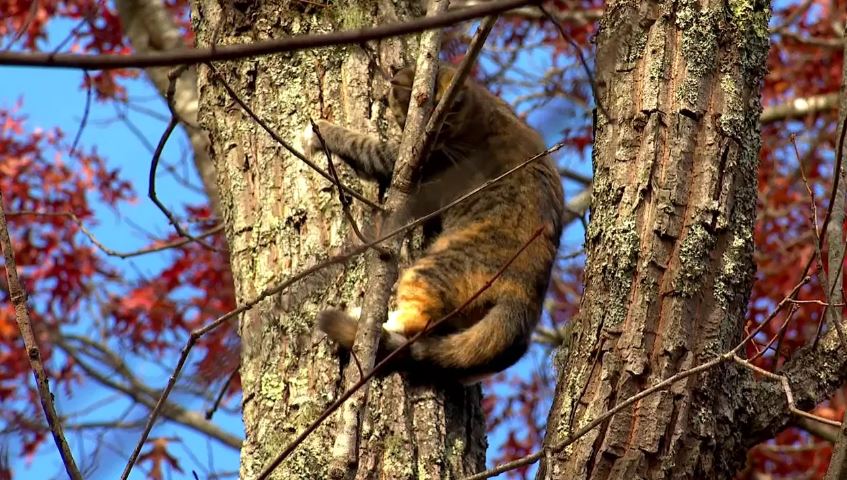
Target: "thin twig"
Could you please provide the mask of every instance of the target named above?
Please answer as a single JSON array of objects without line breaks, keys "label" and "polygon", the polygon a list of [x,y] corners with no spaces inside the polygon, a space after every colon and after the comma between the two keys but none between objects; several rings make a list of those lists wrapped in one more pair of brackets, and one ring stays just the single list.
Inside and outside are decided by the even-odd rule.
[{"label": "thin twig", "polygon": [[[844,262],[844,257],[847,252],[842,235],[844,214],[844,188],[842,188],[837,199],[839,203],[834,210],[840,218],[833,214],[834,219],[833,223],[838,226],[838,235],[830,238],[830,253],[840,250],[840,262],[837,267],[831,290],[834,294],[826,300],[830,302],[838,302],[844,300],[842,291],[843,279],[841,272]],[[842,424],[839,429],[837,438],[833,446],[832,458],[826,474],[826,480],[842,480],[847,477],[847,410],[842,415]],[[840,133],[837,150],[840,161],[844,152],[843,145],[847,128],[847,45],[844,45],[841,86],[840,110],[839,115],[841,119],[839,123]],[[843,311],[841,307],[831,309],[834,314],[832,320],[836,322],[836,327],[842,347],[846,352],[845,336],[841,324],[843,320]],[[834,172],[837,178],[843,176],[843,166]],[[832,258],[830,258],[830,270],[832,270]],[[837,243],[833,247],[833,242]]]},{"label": "thin twig", "polygon": [[148,179],[148,196],[164,215],[168,218],[169,222],[174,228],[179,235],[197,243],[209,250],[218,252],[220,250],[191,234],[184,229],[174,215],[159,199],[156,192],[156,173],[159,161],[163,150],[172,132],[179,123],[178,116],[174,114],[169,122],[158,143],[151,160]]},{"label": "thin twig", "polygon": [[440,101],[433,111],[426,125],[422,140],[420,140],[418,154],[419,158],[426,158],[432,150],[441,127],[452,106],[454,100],[479,55],[486,40],[498,18],[495,14],[485,18],[472,39],[466,53],[456,71],[454,77],[444,92]]},{"label": "thin twig", "polygon": [[[92,340],[88,337],[65,334],[52,336],[54,343],[76,362],[77,366],[89,377],[109,389],[121,393],[131,400],[148,408],[153,408],[158,391],[140,380],[130,369],[122,357],[101,343]],[[163,416],[168,419],[218,441],[231,448],[240,449],[242,442],[241,438],[202,418],[202,414],[190,410],[176,403],[168,402],[162,408]],[[114,374],[101,372],[82,356],[89,356],[98,366],[107,365]]]},{"label": "thin twig", "polygon": [[67,473],[74,480],[82,480],[82,476],[75,462],[71,451],[64,434],[60,418],[56,410],[53,397],[48,384],[48,377],[43,364],[39,347],[34,334],[26,303],[27,295],[20,282],[16,268],[16,263],[3,205],[3,197],[0,191],[0,242],[4,255],[8,289],[11,302],[14,306],[16,319],[31,367],[33,371],[41,405],[51,432]]},{"label": "thin twig", "polygon": [[702,372],[733,359],[737,356],[737,352],[765,326],[799,291],[810,279],[807,275],[792,290],[760,325],[731,350],[721,355],[690,369],[678,373],[630,397],[587,424],[569,436],[561,442],[551,446],[546,446],[534,453],[465,478],[464,480],[480,480],[489,478],[502,473],[535,463],[549,452],[559,452],[610,418],[618,412],[655,392],[665,389],[678,382],[694,374]]},{"label": "thin twig", "polygon": [[485,471],[465,478],[464,480],[481,480],[534,463],[544,456],[548,452],[559,452],[622,410],[654,393],[668,388],[675,383],[696,374],[710,369],[729,361],[733,361],[746,368],[750,369],[770,378],[777,380],[781,383],[790,411],[798,416],[829,425],[840,427],[840,423],[814,415],[796,408],[794,404],[793,395],[786,377],[782,375],[777,375],[755,366],[738,356],[735,352],[743,343],[734,349],[688,370],[680,372],[661,382],[630,397],[590,422],[569,436],[561,442],[549,447],[545,447],[534,453]]},{"label": "thin twig", "polygon": [[71,155],[75,152],[83,132],[87,124],[90,112],[92,93],[92,80],[90,74],[87,70],[83,70],[86,86],[86,98],[82,117],[78,128],[70,148]]},{"label": "thin twig", "polygon": [[680,372],[630,397],[590,422],[569,436],[561,442],[549,447],[545,447],[534,453],[513,461],[502,464],[496,467],[465,478],[462,480],[480,480],[490,478],[502,473],[535,463],[548,452],[559,452],[622,410],[654,393],[668,388],[678,382],[693,375],[710,369],[732,359],[733,354],[728,352],[709,361],[685,371]]},{"label": "thin twig", "polygon": [[[816,251],[820,265],[820,276],[825,289],[827,302],[831,304],[836,289],[840,289],[843,284],[841,277],[843,266],[847,252],[843,244],[844,196],[844,189],[842,179],[843,160],[845,136],[847,132],[847,115],[844,115],[839,125],[840,133],[836,151],[837,158],[835,164],[833,185],[826,217],[824,221],[821,234]],[[831,309],[825,306],[822,314],[834,328],[841,343],[842,348],[847,352],[847,336],[841,321],[843,317],[840,312],[829,315]],[[834,263],[830,258],[829,268],[834,280],[830,286],[827,275],[823,266],[820,251],[824,238],[827,238],[831,256],[834,252],[838,259],[838,263]],[[834,231],[832,235],[828,234],[827,228],[830,218],[834,219]],[[820,332],[820,327],[812,345],[817,345]],[[841,296],[840,291],[835,303],[839,303]]]},{"label": "thin twig", "polygon": [[32,0],[29,10],[26,17],[19,28],[15,33],[13,37],[3,49],[5,51],[9,51],[14,45],[24,34],[36,17],[41,3],[37,0]]},{"label": "thin twig", "polygon": [[541,0],[498,0],[465,9],[451,11],[441,15],[369,28],[315,35],[301,35],[237,45],[217,45],[205,48],[182,48],[159,52],[138,53],[130,55],[113,55],[57,54],[30,52],[0,52],[0,65],[10,65],[55,68],[95,69],[104,70],[124,68],[143,68],[159,66],[171,66],[223,61],[338,45],[358,43],[442,28],[472,19],[500,13],[527,5],[536,4]]},{"label": "thin twig", "polygon": [[[781,341],[791,320],[798,309],[798,307],[794,300],[791,300],[792,304],[786,317],[776,334],[772,337],[762,350],[748,360],[748,361],[753,362],[770,349],[771,349],[774,342]],[[779,356],[779,343],[775,349],[773,367],[774,371],[778,366]]]},{"label": "thin twig", "polygon": [[56,54],[60,52],[74,37],[78,35],[84,25],[89,24],[97,13],[104,0],[100,0],[89,9],[79,21],[58,44],[54,48],[51,53]]},{"label": "thin twig", "polygon": [[317,124],[310,119],[310,123],[314,132],[320,143],[323,151],[327,159],[328,171],[336,188],[343,213],[357,237],[363,244],[369,241],[362,233],[350,209],[350,200],[345,194],[344,187],[338,175],[332,159],[332,155],[329,150]]},{"label": "thin twig", "polygon": [[580,46],[564,29],[554,16],[540,3],[537,8],[541,11],[544,16],[555,26],[564,40],[573,47],[576,52],[581,65],[588,79],[595,102],[598,108],[607,119],[611,119],[611,117],[601,101],[597,91],[595,77],[589,66]]},{"label": "thin twig", "polygon": [[224,383],[214,401],[211,407],[206,411],[205,416],[206,420],[211,420],[214,414],[219,407],[225,395],[228,390],[230,385],[233,380],[239,373],[239,368],[235,368]]},{"label": "thin twig", "polygon": [[[33,216],[64,217],[68,218],[75,223],[83,234],[102,252],[107,255],[124,259],[159,252],[166,250],[183,246],[194,241],[189,238],[185,238],[137,250],[124,252],[118,251],[108,247],[98,240],[94,234],[86,227],[76,214],[69,212],[50,212],[28,211],[14,211],[6,213],[8,217],[18,216]],[[223,230],[223,225],[218,225],[205,232],[198,235],[194,238],[204,238],[215,234]]]},{"label": "thin twig", "polygon": [[187,66],[181,66],[168,73],[169,84],[166,96],[167,104],[171,114],[170,120],[157,145],[152,157],[148,180],[148,196],[153,202],[167,218],[178,234],[194,241],[205,248],[211,251],[220,252],[217,248],[194,236],[185,230],[175,216],[158,198],[156,191],[156,172],[160,158],[166,144],[175,128],[181,122],[187,124],[180,117],[174,106],[173,100],[175,91],[176,82],[179,77]]},{"label": "thin twig", "polygon": [[784,392],[789,410],[796,415],[829,425],[837,427],[841,427],[841,423],[812,414],[801,410],[796,407],[793,394],[788,379],[783,375],[776,374],[756,366],[744,359],[733,353],[732,360],[736,363],[761,375],[773,380],[780,382]]}]

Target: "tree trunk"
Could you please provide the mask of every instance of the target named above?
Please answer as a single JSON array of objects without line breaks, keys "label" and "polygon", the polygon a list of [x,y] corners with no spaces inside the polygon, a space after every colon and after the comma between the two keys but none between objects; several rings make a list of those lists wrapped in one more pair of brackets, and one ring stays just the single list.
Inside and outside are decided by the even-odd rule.
[{"label": "tree trunk", "polygon": [[[242,111],[207,67],[200,67],[199,76],[201,122],[210,135],[238,302],[242,303],[299,272],[351,247],[355,241],[332,184],[287,152]],[[315,314],[330,305],[359,304],[367,276],[360,258],[343,265],[327,268],[262,302],[241,317],[244,439],[241,462],[241,478],[253,478],[343,391],[343,376],[336,349],[314,326]],[[479,388],[442,390],[410,386],[397,374],[372,382],[361,426],[357,463],[349,472],[357,478],[456,478],[483,469],[485,440]],[[262,57],[217,64],[216,68],[243,100],[283,138],[294,144],[310,118],[327,118],[367,133],[387,130],[396,135],[400,130],[388,119],[383,98],[389,84],[360,46],[349,46]],[[256,40],[363,27],[422,15],[417,1],[336,2],[319,8],[312,2],[230,2],[198,1],[192,7],[198,45],[245,43]],[[335,413],[276,469],[273,479],[328,479],[331,453],[341,417]],[[370,45],[376,61],[386,73],[412,60],[416,39],[411,36]],[[337,164],[342,182],[376,200],[376,188],[357,181],[348,168]],[[354,200],[353,213],[361,221],[369,208]]]},{"label": "tree trunk", "polygon": [[[586,286],[570,355],[559,359],[559,383],[549,418],[546,446],[556,445],[587,423],[638,392],[728,350],[740,342],[754,269],[752,258],[757,185],[759,97],[768,45],[768,5],[758,0],[641,2],[632,0],[608,2],[598,38],[598,88],[600,96],[596,129],[592,214],[586,237]],[[733,423],[745,401],[740,388],[749,376],[725,364],[658,392],[625,409],[565,449],[547,456],[537,478],[569,479],[694,478],[731,479],[747,452]]]}]

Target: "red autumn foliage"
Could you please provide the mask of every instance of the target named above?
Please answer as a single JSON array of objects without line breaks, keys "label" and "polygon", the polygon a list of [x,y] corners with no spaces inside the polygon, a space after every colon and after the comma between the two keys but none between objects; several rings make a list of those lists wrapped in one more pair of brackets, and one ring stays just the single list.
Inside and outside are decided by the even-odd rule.
[{"label": "red autumn foliage", "polygon": [[[101,316],[97,338],[125,351],[160,358],[174,358],[188,333],[234,307],[232,280],[225,254],[193,243],[169,251],[168,264],[155,278],[126,279],[123,271],[89,240],[79,223],[89,228],[97,224],[96,206],[105,205],[116,211],[137,197],[131,185],[92,147],[71,149],[71,140],[58,128],[45,131],[31,128],[26,122],[24,102],[14,106],[0,105],[0,187],[10,219],[12,239],[37,334],[43,341],[42,355],[49,361],[52,387],[72,395],[88,375],[73,356],[64,353],[51,363],[55,336],[83,323],[88,308],[96,307]],[[763,125],[759,180],[759,216],[755,232],[757,275],[750,301],[748,330],[754,328],[799,280],[796,265],[804,265],[814,254],[814,229],[820,227],[827,206],[835,145],[836,111],[829,109],[798,118],[773,120]],[[475,77],[514,103],[535,124],[555,125],[548,137],[568,139],[568,156],[583,158],[591,142],[591,86],[577,56],[576,43],[590,62],[596,22],[589,20],[561,21],[566,37],[544,18],[514,16],[498,24],[483,56],[486,67],[475,70]],[[774,11],[769,73],[762,91],[765,108],[812,96],[838,93],[843,57],[843,27],[847,10],[846,1],[792,1],[779,3]],[[106,0],[38,1],[0,0],[0,46],[42,51],[51,23],[61,20],[72,24],[65,39],[51,39],[61,50],[94,53],[129,53],[116,11]],[[549,346],[539,344],[521,374],[511,370],[490,381],[484,406],[490,429],[500,441],[492,445],[492,458],[499,463],[534,451],[540,446],[555,377],[549,366]],[[21,450],[31,457],[48,437],[32,419],[43,419],[35,392],[25,383],[31,376],[5,288],[0,288],[0,403],[6,428],[17,432]],[[831,445],[799,429],[789,429],[749,451],[748,466],[737,478],[806,476],[820,479],[829,461]],[[769,324],[748,348],[749,357],[764,352],[755,363],[770,370],[817,335],[822,309],[818,303],[803,303],[790,315],[782,315]],[[582,288],[582,257],[563,259],[554,276],[543,326],[551,332],[563,329],[577,314]],[[238,365],[238,342],[232,328],[221,328],[200,339],[200,356],[191,375],[203,387],[225,380]],[[82,83],[102,102],[126,102],[124,81],[137,71],[92,72]],[[139,458],[153,478],[161,478],[165,471],[182,471],[170,438],[149,439],[149,449]],[[548,10],[562,17],[603,8],[599,1],[563,2],[548,2]],[[205,231],[216,223],[205,206],[182,205],[181,218],[195,220],[194,231]],[[814,412],[831,419],[841,419],[847,402],[842,390]],[[185,0],[167,0],[189,44],[193,43]],[[454,62],[461,58],[467,38],[457,33],[444,46],[444,55]],[[824,295],[815,279],[801,290],[800,300],[822,300]],[[152,247],[179,238],[174,234],[151,240]],[[219,251],[225,248],[220,234],[208,239]],[[9,465],[0,457],[0,479],[7,475]],[[797,133],[798,158],[788,133]],[[578,242],[563,245],[563,253],[577,249]],[[526,478],[527,470],[512,472],[512,477]],[[239,388],[238,378],[229,387],[231,393]]]}]

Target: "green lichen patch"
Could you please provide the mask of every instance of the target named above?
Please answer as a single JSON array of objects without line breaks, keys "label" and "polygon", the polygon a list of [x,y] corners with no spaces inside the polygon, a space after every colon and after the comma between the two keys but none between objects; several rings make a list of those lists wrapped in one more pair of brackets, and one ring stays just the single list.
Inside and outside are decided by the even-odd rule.
[{"label": "green lichen patch", "polygon": [[715,244],[715,237],[699,223],[691,226],[681,243],[679,254],[679,268],[674,280],[674,291],[683,297],[689,298],[702,289],[701,279],[708,270],[710,261],[710,253]]}]

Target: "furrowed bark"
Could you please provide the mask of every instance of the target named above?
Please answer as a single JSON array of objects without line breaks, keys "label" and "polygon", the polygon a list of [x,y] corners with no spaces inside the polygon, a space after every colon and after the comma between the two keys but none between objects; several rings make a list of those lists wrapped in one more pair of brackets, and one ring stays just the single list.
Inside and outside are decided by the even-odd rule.
[{"label": "furrowed bark", "polygon": [[[759,139],[760,91],[768,45],[768,6],[756,1],[702,2],[676,1],[662,3],[623,1],[608,2],[598,38],[597,71],[600,100],[613,118],[599,116],[596,127],[592,213],[586,237],[586,286],[569,358],[558,358],[559,381],[544,444],[553,446],[602,413],[649,386],[731,349],[740,340],[754,268],[752,260]],[[747,452],[734,425],[742,382],[748,375],[724,363],[645,398],[616,415],[566,449],[548,456],[539,469],[538,479],[731,478]]]},{"label": "furrowed bark", "polygon": [[[357,242],[342,212],[334,186],[284,150],[247,117],[206,70],[200,66],[201,120],[210,135],[238,300],[249,299],[267,287]],[[243,402],[245,430],[241,467],[241,478],[253,478],[344,389],[343,373],[335,353],[337,349],[313,326],[316,313],[330,305],[359,305],[368,281],[362,259],[329,268],[297,284],[278,297],[264,301],[241,317]],[[409,386],[396,374],[371,382],[366,409],[362,413],[355,478],[456,478],[483,468],[485,444],[479,388],[437,390]],[[294,142],[311,118],[326,118],[363,132],[399,134],[399,128],[390,121],[383,98],[389,87],[361,47],[350,46],[283,54],[218,64],[219,72],[258,115],[268,120],[282,137]],[[422,15],[417,2],[342,2],[321,8],[305,2],[290,2],[285,9],[266,1],[222,7],[219,2],[201,1],[192,6],[199,46],[241,43],[309,33],[323,33],[389,23]],[[343,418],[337,412],[315,431],[273,472],[272,479],[330,479],[331,452]],[[409,36],[367,45],[384,72],[414,61],[418,38]],[[358,182],[347,167],[336,162],[341,181],[376,198],[376,187]],[[351,211],[362,224],[368,224],[368,209],[354,200]]]}]

